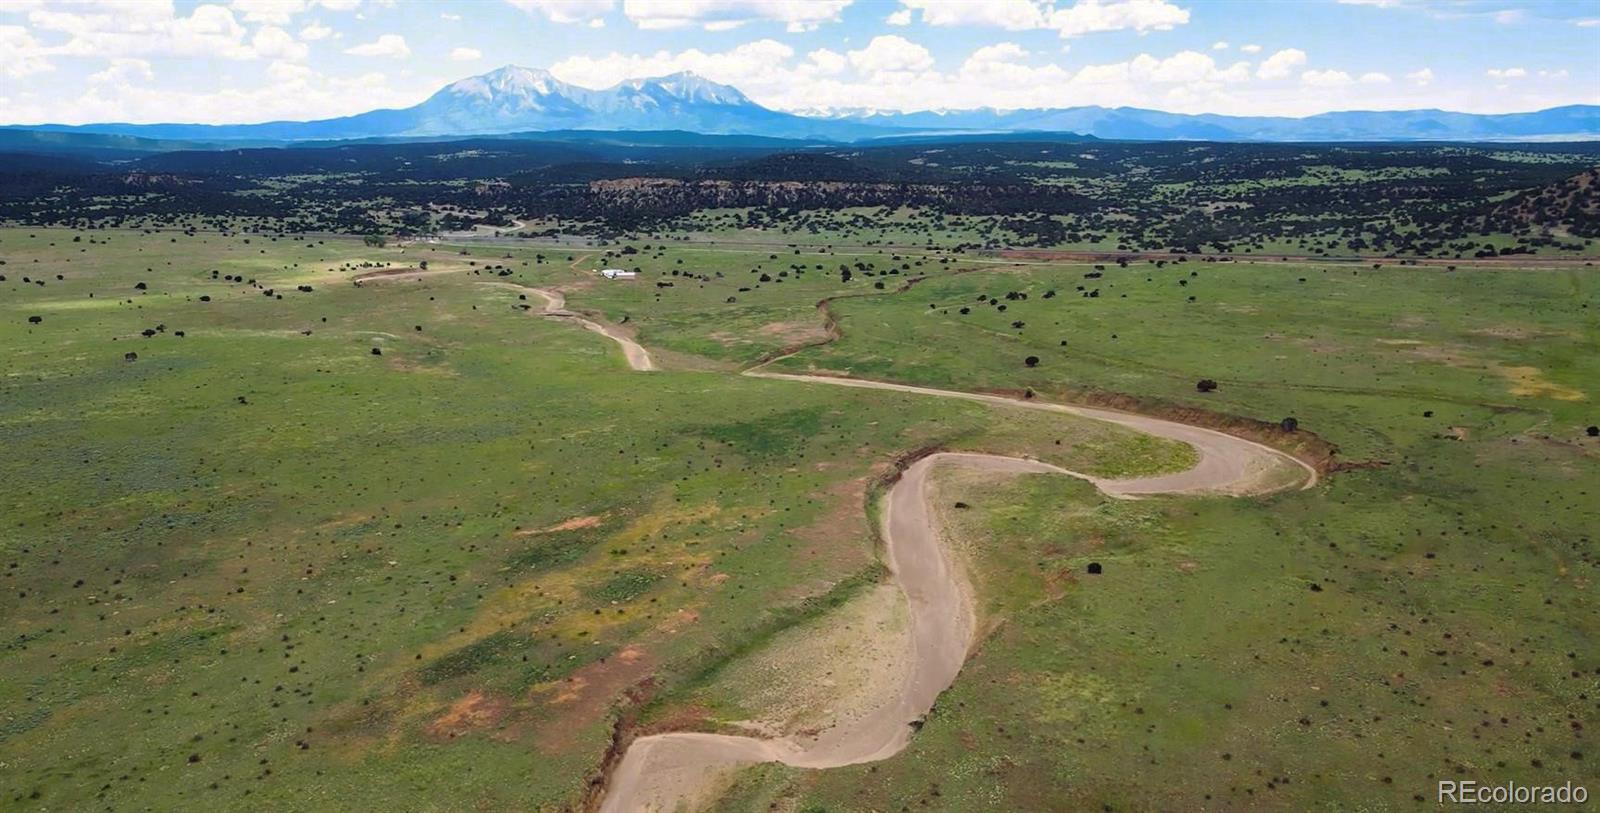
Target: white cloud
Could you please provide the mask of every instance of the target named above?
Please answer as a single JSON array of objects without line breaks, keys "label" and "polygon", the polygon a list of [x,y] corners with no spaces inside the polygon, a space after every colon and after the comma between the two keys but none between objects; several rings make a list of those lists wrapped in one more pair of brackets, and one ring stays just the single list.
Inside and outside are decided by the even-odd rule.
[{"label": "white cloud", "polygon": [[317,21],[307,25],[301,29],[298,36],[303,41],[309,42],[322,40],[333,34],[333,30],[329,27],[322,25]]},{"label": "white cloud", "polygon": [[251,89],[228,84],[219,89],[197,88],[195,81],[178,88],[145,82],[136,65],[106,76],[103,81],[83,83],[81,94],[67,95],[20,109],[8,108],[8,119],[73,123],[124,121],[140,123],[172,121],[176,110],[183,120],[219,123],[244,123],[283,119],[302,120],[347,115],[379,107],[405,107],[416,103],[427,95],[422,87],[400,90],[389,85],[386,75],[378,71],[351,78],[322,77],[301,63],[273,62],[266,68],[269,81]]},{"label": "white cloud", "polygon": [[1525,78],[1528,74],[1525,68],[1518,67],[1513,67],[1504,69],[1492,68],[1485,71],[1486,75],[1495,79],[1516,79]]},{"label": "white cloud", "polygon": [[[1011,106],[1011,100],[1022,102],[1041,88],[1062,88],[1073,78],[1070,72],[1053,63],[1035,67],[1021,61],[1030,55],[1028,51],[1015,43],[1003,42],[978,48],[965,61],[957,74],[951,77],[943,77],[939,80],[964,88],[969,96],[986,96],[984,104],[988,106]],[[985,89],[999,90],[999,94],[988,93]]]},{"label": "white cloud", "polygon": [[1252,54],[1259,53],[1264,49],[1258,44],[1246,44],[1240,48],[1241,52]]},{"label": "white cloud", "polygon": [[456,47],[449,53],[449,58],[454,61],[475,61],[482,58],[482,54],[480,50],[469,47]]},{"label": "white cloud", "polygon": [[615,0],[506,0],[507,3],[528,13],[537,13],[555,23],[587,23],[613,10],[616,5]]},{"label": "white cloud", "polygon": [[304,60],[309,52],[309,46],[295,39],[284,30],[275,26],[262,26],[251,40],[252,47],[258,56],[269,59]]},{"label": "white cloud", "polygon": [[52,64],[46,59],[41,46],[23,26],[0,25],[0,74],[13,79],[20,79],[27,76],[53,70]]},{"label": "white cloud", "polygon": [[305,0],[232,0],[229,5],[235,11],[239,12],[246,22],[267,23],[280,26],[289,24],[294,16],[308,9]]},{"label": "white cloud", "polygon": [[116,58],[111,61],[107,68],[89,76],[89,82],[95,84],[118,83],[131,83],[137,81],[151,81],[154,77],[150,62],[135,58]]},{"label": "white cloud", "polygon": [[1211,46],[1213,50],[1227,50],[1231,45],[1226,41],[1217,41]]},{"label": "white cloud", "polygon": [[1126,62],[1084,66],[1072,78],[1072,82],[1078,84],[1135,83],[1181,84],[1215,84],[1243,82],[1249,79],[1248,63],[1238,62],[1226,68],[1220,68],[1210,55],[1187,49],[1164,59],[1145,54],[1141,54]]},{"label": "white cloud", "polygon": [[1277,51],[1262,62],[1256,72],[1257,78],[1269,80],[1288,78],[1296,67],[1305,65],[1307,61],[1307,54],[1299,49],[1290,48]]},{"label": "white cloud", "polygon": [[314,71],[308,66],[302,63],[298,63],[282,61],[274,61],[268,67],[268,75],[275,82],[301,82],[314,76]]},{"label": "white cloud", "polygon": [[409,56],[411,52],[403,36],[396,34],[383,34],[375,41],[358,45],[345,49],[344,53],[357,56],[370,57],[405,58]]},{"label": "white cloud", "polygon": [[361,0],[317,0],[317,5],[333,11],[352,11],[359,7]]},{"label": "white cloud", "polygon": [[973,26],[996,27],[1013,31],[1037,29],[1046,27],[1048,20],[1047,10],[1032,0],[902,0],[905,24],[909,23],[911,11],[920,12],[922,23],[934,26]]},{"label": "white cloud", "polygon": [[79,4],[51,8],[42,6],[28,12],[28,20],[35,30],[67,35],[66,43],[49,48],[49,52],[56,55],[106,58],[131,57],[255,59],[258,55],[246,40],[247,32],[227,7],[211,4],[196,5],[187,17],[177,17],[171,4],[159,2],[118,2],[114,0],[87,0]]},{"label": "white cloud", "polygon": [[[739,24],[762,21],[783,23],[790,33],[810,31],[825,23],[838,21],[840,12],[854,0],[623,0],[623,12],[638,28],[651,30],[678,28],[696,25],[709,28],[715,25]],[[515,2],[529,2],[538,0],[511,0]]]},{"label": "white cloud", "polygon": [[1586,28],[1593,27],[1600,27],[1600,18],[1587,18],[1583,19],[1579,19],[1573,23],[1577,26]]},{"label": "white cloud", "polygon": [[1059,6],[1044,0],[900,0],[902,8],[887,19],[891,25],[908,25],[915,11],[925,25],[947,27],[990,27],[1013,31],[1054,29],[1063,37],[1073,37],[1091,33],[1124,30],[1131,30],[1141,33],[1153,30],[1166,30],[1189,22],[1189,11],[1164,0],[1077,0],[1069,6]]},{"label": "white cloud", "polygon": [[[737,87],[759,104],[781,110],[921,110],[1057,108],[1081,105],[1132,106],[1175,111],[1267,115],[1305,115],[1330,109],[1402,109],[1429,106],[1471,110],[1480,88],[1438,87],[1430,70],[1397,71],[1308,69],[1308,55],[1299,49],[1282,49],[1266,72],[1281,81],[1259,81],[1256,74],[1268,60],[1236,60],[1233,51],[1212,51],[1206,41],[1193,50],[1143,52],[1126,59],[1070,67],[1052,46],[1042,47],[1017,35],[976,43],[965,53],[941,49],[902,29],[897,36],[862,40],[852,47],[798,48],[774,38],[758,38],[724,50],[693,49],[646,52],[582,52],[551,65],[552,72],[565,81],[590,88],[608,87],[624,79],[688,71]],[[1519,87],[1562,87],[1558,79],[1523,81]],[[1516,95],[1517,106],[1534,107],[1532,94]],[[1551,104],[1561,103],[1561,97],[1550,94]]]},{"label": "white cloud", "polygon": [[1393,8],[1401,5],[1400,0],[1338,0],[1339,3],[1345,5],[1354,5],[1369,6],[1383,8]]},{"label": "white cloud", "polygon": [[978,63],[1011,62],[1022,59],[1028,56],[1029,52],[1021,46],[1012,42],[1002,42],[981,47],[973,52],[967,60],[968,64]]},{"label": "white cloud", "polygon": [[1526,16],[1524,11],[1520,9],[1509,9],[1496,12],[1493,16],[1494,21],[1498,24],[1505,25],[1514,24],[1522,21]]},{"label": "white cloud", "polygon": [[1338,70],[1306,70],[1300,76],[1301,81],[1306,85],[1320,87],[1338,87],[1351,84],[1353,80],[1349,73]]},{"label": "white cloud", "polygon": [[663,75],[684,71],[691,71],[715,81],[736,85],[744,91],[777,83],[794,83],[797,75],[784,64],[796,53],[789,45],[770,39],[763,39],[741,45],[729,51],[711,54],[693,48],[676,54],[664,50],[646,55],[627,55],[616,53],[598,57],[583,55],[569,57],[550,66],[550,71],[564,81],[590,88],[608,87],[628,78]]},{"label": "white cloud", "polygon": [[1569,71],[1565,69],[1558,69],[1556,70],[1539,70],[1538,74],[1541,78],[1556,79],[1565,79],[1569,77]]},{"label": "white cloud", "polygon": [[1132,30],[1142,34],[1151,30],[1169,30],[1175,26],[1189,22],[1189,11],[1162,0],[1126,0],[1122,2],[1101,3],[1096,0],[1079,0],[1070,7],[1054,9],[1049,16],[1048,27],[1056,29],[1063,38],[1090,33],[1121,30]]},{"label": "white cloud", "polygon": [[440,18],[447,21],[459,21],[462,19],[461,15],[445,12],[441,12]]},{"label": "white cloud", "polygon": [[818,74],[825,75],[835,75],[844,71],[848,65],[848,58],[842,54],[825,48],[812,51],[807,56],[810,63]]},{"label": "white cloud", "polygon": [[867,74],[875,74],[888,72],[925,71],[933,66],[933,56],[926,48],[896,35],[882,35],[872,39],[865,48],[848,52],[849,63],[857,70]]}]

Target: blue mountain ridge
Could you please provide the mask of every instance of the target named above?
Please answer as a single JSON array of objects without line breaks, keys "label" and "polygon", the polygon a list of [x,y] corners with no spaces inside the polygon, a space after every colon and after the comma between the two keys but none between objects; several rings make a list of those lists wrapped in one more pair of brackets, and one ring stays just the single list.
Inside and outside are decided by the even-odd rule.
[{"label": "blue mountain ridge", "polygon": [[1052,109],[845,113],[824,116],[796,114],[765,108],[734,88],[688,72],[626,81],[598,91],[563,82],[542,69],[507,66],[454,82],[412,108],[376,110],[332,119],[230,125],[160,124],[15,125],[4,129],[107,135],[149,139],[219,142],[285,142],[484,135],[571,130],[612,131],[679,131],[844,142],[908,135],[1068,132],[1108,139],[1141,140],[1283,141],[1543,141],[1600,139],[1600,105],[1572,105],[1525,113],[1476,114],[1431,110],[1329,112],[1301,118],[1172,113],[1139,108],[1090,106]]}]

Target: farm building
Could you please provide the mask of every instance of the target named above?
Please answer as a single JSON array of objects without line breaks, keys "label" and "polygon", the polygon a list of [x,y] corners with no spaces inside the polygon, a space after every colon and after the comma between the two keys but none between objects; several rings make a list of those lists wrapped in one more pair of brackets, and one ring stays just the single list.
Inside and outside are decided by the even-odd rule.
[{"label": "farm building", "polygon": [[615,268],[602,268],[600,272],[606,279],[628,279],[635,278],[638,272]]}]

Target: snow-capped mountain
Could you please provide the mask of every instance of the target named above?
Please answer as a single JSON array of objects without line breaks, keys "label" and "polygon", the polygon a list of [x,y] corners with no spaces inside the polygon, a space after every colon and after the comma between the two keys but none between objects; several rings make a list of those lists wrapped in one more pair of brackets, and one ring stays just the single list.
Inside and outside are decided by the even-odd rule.
[{"label": "snow-capped mountain", "polygon": [[384,133],[388,135],[440,135],[464,133],[498,133],[538,129],[569,129],[578,127],[591,116],[594,92],[562,82],[544,70],[507,66],[489,73],[460,80],[445,87],[419,105],[408,110],[413,117],[405,133]]},{"label": "snow-capped mountain", "polygon": [[566,83],[542,69],[509,66],[451,83],[416,106],[308,122],[286,121],[247,125],[151,124],[36,125],[5,128],[53,132],[63,131],[206,142],[282,142],[341,139],[469,136],[557,130],[639,131],[669,130],[834,141],[849,141],[899,135],[1026,133],[1074,133],[1110,139],[1251,141],[1568,140],[1600,138],[1600,105],[1575,105],[1527,113],[1482,115],[1433,110],[1331,112],[1303,118],[1179,114],[1133,108],[1080,107],[1024,110],[973,109],[902,112],[866,108],[818,108],[802,114],[767,109],[734,88],[688,72],[628,80],[598,91]]},{"label": "snow-capped mountain", "polygon": [[304,122],[274,122],[246,125],[134,124],[102,124],[77,126],[43,125],[25,128],[35,130],[72,131],[166,139],[293,141],[385,137],[480,135],[576,129],[613,131],[682,130],[708,134],[740,134],[809,139],[848,140],[877,134],[874,127],[857,122],[803,117],[762,107],[736,89],[688,72],[626,80],[610,88],[594,90],[561,81],[545,70],[511,65],[451,83],[411,108],[376,110],[348,117]]}]

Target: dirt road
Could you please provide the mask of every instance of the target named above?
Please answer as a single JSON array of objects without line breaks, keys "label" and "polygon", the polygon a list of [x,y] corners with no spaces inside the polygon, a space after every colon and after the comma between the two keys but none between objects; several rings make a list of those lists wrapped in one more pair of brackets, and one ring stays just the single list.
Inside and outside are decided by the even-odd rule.
[{"label": "dirt road", "polygon": [[746,375],[807,383],[895,391],[1066,413],[1116,423],[1138,431],[1191,444],[1200,456],[1197,465],[1187,471],[1145,478],[1118,480],[1093,477],[1034,460],[968,453],[937,453],[910,465],[886,496],[882,522],[891,576],[905,596],[910,612],[910,668],[893,697],[850,727],[832,727],[820,736],[767,739],[699,733],[671,733],[638,738],[630,745],[609,781],[601,813],[671,810],[704,802],[729,772],[743,765],[772,761],[803,768],[828,768],[887,759],[907,746],[915,727],[959,674],[973,640],[975,621],[972,589],[941,543],[935,512],[929,501],[928,472],[941,465],[962,465],[1000,474],[1058,473],[1087,479],[1107,494],[1127,498],[1156,494],[1257,494],[1316,483],[1316,471],[1294,458],[1264,445],[1211,430],[1128,413],[1010,399],[996,396],[831,377],[767,373],[757,368]]},{"label": "dirt road", "polygon": [[484,284],[536,295],[545,301],[545,306],[540,315],[574,321],[589,330],[611,339],[621,347],[630,368],[636,371],[653,371],[657,369],[650,354],[644,347],[615,327],[603,324],[567,309],[564,296],[560,291],[536,288],[513,283],[499,282],[485,282]]},{"label": "dirt road", "polygon": [[[1197,464],[1186,471],[1136,479],[1099,478],[1029,459],[970,453],[936,453],[912,463],[890,489],[883,505],[882,528],[891,577],[907,601],[910,623],[908,668],[884,702],[852,724],[823,727],[822,734],[767,738],[688,732],[645,736],[632,741],[608,780],[600,806],[602,813],[673,810],[706,802],[729,772],[749,763],[778,762],[802,768],[829,768],[887,759],[907,747],[916,726],[960,673],[974,639],[975,621],[972,588],[945,548],[929,498],[928,472],[941,465],[958,465],[1006,475],[1040,473],[1063,474],[1087,480],[1108,495],[1133,499],[1144,495],[1209,493],[1244,496],[1315,485],[1318,476],[1314,468],[1287,454],[1255,442],[1213,430],[1131,413],[851,378],[767,372],[763,366],[744,371],[747,376],[814,385],[850,387],[971,401],[1003,407],[1053,411],[1117,424],[1136,431],[1189,444],[1197,451]],[[539,295],[545,302],[543,316],[572,319],[620,344],[633,370],[655,370],[647,350],[622,332],[568,310],[561,292],[501,282],[485,283]]]},{"label": "dirt road", "polygon": [[549,317],[570,319],[577,322],[587,329],[600,334],[615,341],[622,349],[629,365],[634,371],[652,371],[656,368],[650,355],[644,347],[616,328],[589,319],[577,313],[566,309],[564,295],[558,291],[520,286],[514,286],[536,294],[546,300],[546,306],[542,314]]},{"label": "dirt road", "polygon": [[[1198,452],[1199,460],[1193,468],[1172,474],[1129,480],[1111,480],[1062,471],[1090,481],[1112,496],[1211,493],[1242,495],[1268,493],[1296,483],[1302,488],[1312,488],[1319,478],[1315,469],[1298,459],[1266,445],[1214,430],[1148,416],[1100,408],[1059,404],[992,395],[831,376],[772,373],[758,367],[744,372],[753,377],[908,393],[965,400],[996,405],[1070,414],[1117,424],[1144,433],[1189,444]],[[1286,475],[1299,472],[1293,479]]]}]

